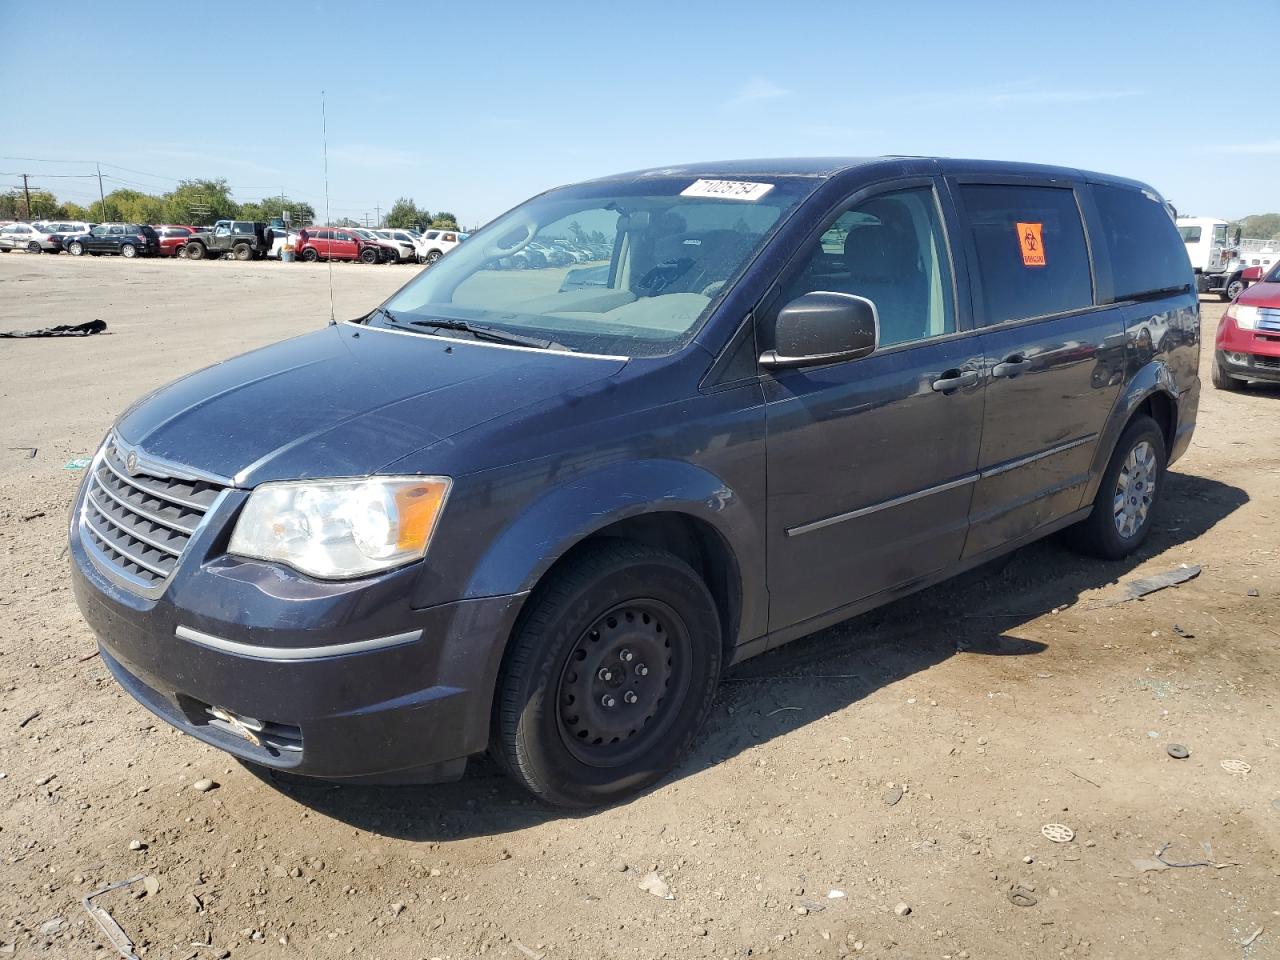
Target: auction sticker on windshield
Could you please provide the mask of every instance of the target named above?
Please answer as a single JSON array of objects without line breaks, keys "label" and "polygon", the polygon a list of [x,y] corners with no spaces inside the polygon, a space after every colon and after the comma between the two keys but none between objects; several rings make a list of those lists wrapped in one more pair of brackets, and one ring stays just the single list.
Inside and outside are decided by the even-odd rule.
[{"label": "auction sticker on windshield", "polygon": [[747,201],[757,201],[771,190],[774,184],[720,180],[699,179],[681,192],[681,196],[714,198]]}]

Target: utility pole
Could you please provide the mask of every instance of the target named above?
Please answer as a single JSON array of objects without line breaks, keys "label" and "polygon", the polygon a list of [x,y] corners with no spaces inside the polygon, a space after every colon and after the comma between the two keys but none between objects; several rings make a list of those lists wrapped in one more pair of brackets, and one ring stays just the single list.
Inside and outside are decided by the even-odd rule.
[{"label": "utility pole", "polygon": [[375,206],[375,210],[377,215],[376,226],[380,228],[382,225],[381,210],[380,206]]},{"label": "utility pole", "polygon": [[22,174],[22,178],[24,182],[23,186],[26,205],[26,219],[31,220],[31,204],[28,183],[28,174]]},{"label": "utility pole", "polygon": [[96,164],[97,174],[100,190],[100,199],[101,203],[103,220],[108,220],[107,209],[105,205],[105,197],[103,189],[102,178],[100,167],[100,164]]}]

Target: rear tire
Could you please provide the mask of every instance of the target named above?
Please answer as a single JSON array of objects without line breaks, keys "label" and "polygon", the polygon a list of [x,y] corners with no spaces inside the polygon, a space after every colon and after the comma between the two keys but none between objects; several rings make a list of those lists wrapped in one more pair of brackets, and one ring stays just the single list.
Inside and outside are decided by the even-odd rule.
[{"label": "rear tire", "polygon": [[134,258],[138,256],[138,251],[136,245],[129,243],[121,245],[120,251],[121,255],[126,258]]},{"label": "rear tire", "polygon": [[1229,282],[1226,287],[1224,292],[1226,301],[1234,301],[1247,287],[1247,283],[1241,279],[1236,279]]},{"label": "rear tire", "polygon": [[682,759],[711,709],[722,660],[722,631],[716,606],[704,582],[684,561],[664,550],[619,540],[588,546],[535,592],[513,636],[496,689],[490,751],[517,782],[541,800],[557,806],[582,808],[609,804],[638,793],[661,778]]},{"label": "rear tire", "polygon": [[306,262],[312,263],[316,262],[319,258],[317,250],[311,247],[304,249],[301,255],[301,259]]},{"label": "rear tire", "polygon": [[1167,454],[1163,435],[1155,420],[1145,415],[1139,415],[1132,420],[1120,437],[1100,483],[1090,516],[1067,531],[1068,542],[1079,552],[1104,559],[1120,559],[1134,552],[1147,537],[1153,522],[1164,485]]},{"label": "rear tire", "polygon": [[235,260],[243,262],[251,259],[252,253],[250,246],[245,243],[238,243],[233,248],[232,252]]},{"label": "rear tire", "polygon": [[1244,386],[1244,382],[1232,376],[1224,370],[1220,362],[1215,359],[1211,372],[1211,380],[1214,387],[1221,390],[1232,392],[1241,390]]},{"label": "rear tire", "polygon": [[41,245],[36,241],[30,241],[27,246],[27,252],[33,254],[39,254],[43,251]]},{"label": "rear tire", "polygon": [[207,252],[203,244],[196,242],[190,242],[185,246],[186,258],[190,260],[203,260]]}]

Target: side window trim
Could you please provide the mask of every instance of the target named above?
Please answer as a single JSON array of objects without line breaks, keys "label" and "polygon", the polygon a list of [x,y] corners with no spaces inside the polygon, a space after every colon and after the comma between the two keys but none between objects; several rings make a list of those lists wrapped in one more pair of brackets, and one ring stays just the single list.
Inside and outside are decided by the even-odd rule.
[{"label": "side window trim", "polygon": [[[957,227],[961,233],[972,297],[973,319],[974,330],[981,331],[992,330],[1068,317],[1100,309],[1105,304],[1101,301],[1097,259],[1095,253],[1097,247],[1091,235],[1083,197],[1086,181],[1012,175],[998,175],[969,174],[965,175],[948,175],[944,177],[949,192],[953,195],[957,214]],[[1091,304],[1053,313],[1009,319],[992,324],[984,324],[986,305],[974,234],[968,219],[968,214],[960,197],[960,186],[988,186],[1039,187],[1072,191],[1082,230],[1090,272]],[[1091,199],[1088,203],[1092,212]]]},{"label": "side window trim", "polygon": [[758,324],[768,321],[781,307],[780,296],[787,285],[804,266],[805,258],[822,237],[843,214],[852,208],[878,196],[927,187],[932,193],[943,241],[943,251],[947,257],[952,308],[956,329],[951,332],[877,347],[875,356],[914,348],[925,343],[933,344],[972,335],[976,330],[976,324],[970,324],[970,311],[960,295],[961,286],[958,271],[958,249],[951,235],[955,224],[942,177],[928,175],[914,175],[883,180],[860,187],[831,204],[816,221],[816,225],[793,250],[774,281],[752,311],[757,327],[757,347],[760,343]]}]

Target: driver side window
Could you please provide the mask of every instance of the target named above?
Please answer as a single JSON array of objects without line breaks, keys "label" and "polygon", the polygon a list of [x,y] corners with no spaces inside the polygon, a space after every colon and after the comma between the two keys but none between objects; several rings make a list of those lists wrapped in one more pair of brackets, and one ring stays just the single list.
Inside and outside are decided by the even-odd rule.
[{"label": "driver side window", "polygon": [[853,294],[870,299],[878,308],[881,348],[953,333],[956,326],[951,269],[938,205],[932,188],[921,187],[877,195],[864,200],[841,213],[809,252],[786,287],[783,304],[809,292],[823,291]]}]

